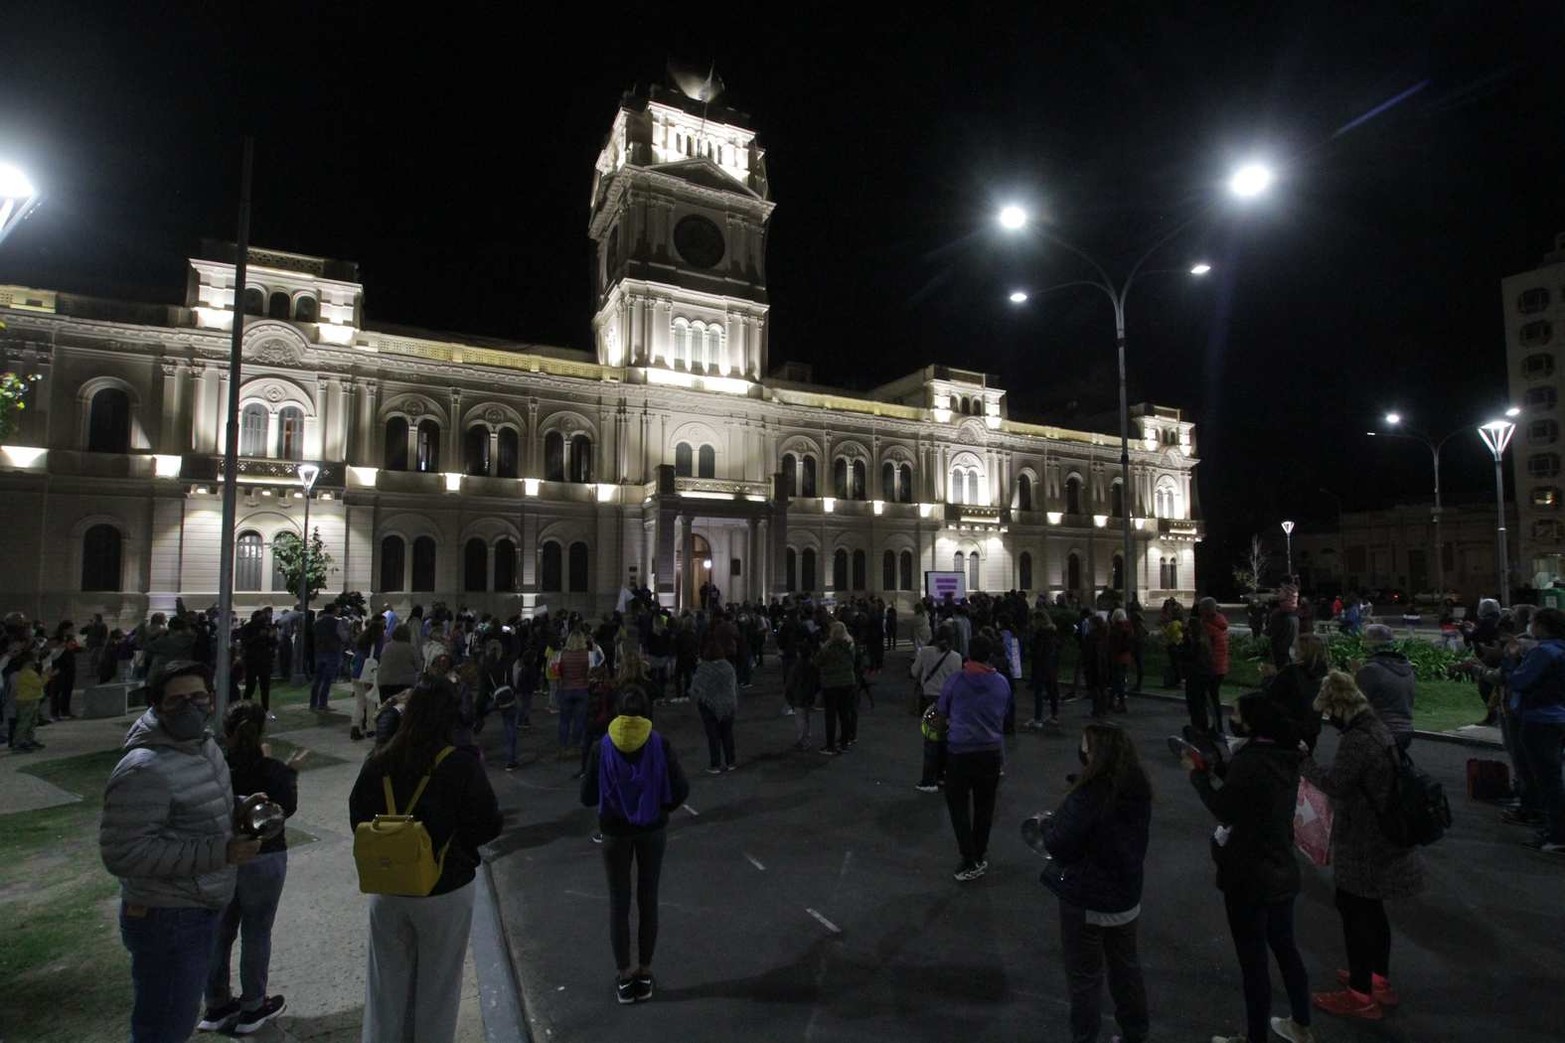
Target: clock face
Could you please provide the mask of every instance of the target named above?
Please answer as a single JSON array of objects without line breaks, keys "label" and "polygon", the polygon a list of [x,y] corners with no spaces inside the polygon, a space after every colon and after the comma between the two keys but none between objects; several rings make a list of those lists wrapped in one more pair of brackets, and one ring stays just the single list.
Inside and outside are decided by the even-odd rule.
[{"label": "clock face", "polygon": [[693,267],[705,269],[715,267],[723,259],[726,247],[722,232],[715,223],[703,216],[691,215],[683,218],[676,225],[673,232],[674,244],[680,255]]}]

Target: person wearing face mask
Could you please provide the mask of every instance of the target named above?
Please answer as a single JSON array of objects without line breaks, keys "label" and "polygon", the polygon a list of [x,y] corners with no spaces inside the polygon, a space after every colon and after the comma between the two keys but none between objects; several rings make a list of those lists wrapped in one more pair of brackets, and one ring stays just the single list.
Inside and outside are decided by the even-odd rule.
[{"label": "person wearing face mask", "polygon": [[104,795],[99,841],[101,861],[121,883],[120,932],[130,956],[134,998],[131,1013],[131,1043],[182,1043],[196,1027],[220,916],[235,894],[236,867],[257,857],[260,840],[235,836],[230,769],[208,726],[213,707],[209,669],[201,663],[177,659],[163,663],[148,684],[149,709],[132,725],[125,742],[126,753],[110,775]]},{"label": "person wearing face mask", "polygon": [[1089,722],[1077,753],[1085,767],[1057,812],[1034,819],[1051,864],[1040,880],[1058,896],[1063,959],[1070,999],[1071,1041],[1089,1043],[1099,1038],[1104,970],[1124,1043],[1144,1043],[1149,1033],[1149,1013],[1136,942],[1151,814],[1151,786],[1129,734],[1111,722]]},{"label": "person wearing face mask", "polygon": [[1337,972],[1342,989],[1313,995],[1314,1005],[1330,1014],[1380,1021],[1386,1008],[1398,1005],[1400,999],[1388,981],[1391,935],[1384,901],[1417,896],[1424,888],[1424,866],[1417,848],[1402,847],[1387,837],[1378,814],[1391,803],[1397,770],[1396,740],[1348,673],[1333,670],[1323,682],[1314,705],[1342,735],[1332,764],[1324,769],[1309,755],[1300,762],[1300,772],[1330,798],[1334,819],[1331,836],[1331,860],[1336,890],[1335,900],[1343,925],[1349,969]]}]

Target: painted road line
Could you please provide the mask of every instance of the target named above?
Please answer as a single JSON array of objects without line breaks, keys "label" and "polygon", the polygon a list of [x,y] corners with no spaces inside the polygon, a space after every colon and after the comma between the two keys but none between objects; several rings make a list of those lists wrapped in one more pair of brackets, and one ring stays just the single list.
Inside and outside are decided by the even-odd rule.
[{"label": "painted road line", "polygon": [[687,803],[682,805],[682,808],[688,812],[693,816],[699,817],[699,813]]},{"label": "painted road line", "polygon": [[842,932],[840,928],[817,911],[815,909],[806,907],[806,912],[834,934],[841,934]]},{"label": "painted road line", "polygon": [[765,866],[753,856],[747,853],[743,853],[745,858],[760,871],[765,871]]}]

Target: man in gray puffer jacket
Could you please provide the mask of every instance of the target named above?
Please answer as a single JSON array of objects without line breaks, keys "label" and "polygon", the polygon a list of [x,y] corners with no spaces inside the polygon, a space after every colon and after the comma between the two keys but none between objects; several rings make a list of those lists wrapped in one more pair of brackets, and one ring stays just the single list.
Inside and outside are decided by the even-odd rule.
[{"label": "man in gray puffer jacket", "polygon": [[1416,676],[1408,658],[1393,648],[1394,633],[1390,627],[1383,624],[1373,624],[1365,628],[1364,640],[1371,653],[1355,673],[1355,681],[1370,703],[1376,714],[1391,732],[1400,748],[1406,750],[1413,738],[1412,712],[1416,694]]},{"label": "man in gray puffer jacket", "polygon": [[237,865],[256,856],[260,841],[234,836],[234,799],[226,760],[207,726],[213,700],[206,666],[186,659],[166,662],[149,683],[149,710],[134,723],[126,739],[126,752],[107,782],[100,826],[100,853],[105,866],[121,883],[120,925],[122,940],[131,955],[134,996],[131,1043],[183,1043],[196,1027],[219,916],[234,894]]}]

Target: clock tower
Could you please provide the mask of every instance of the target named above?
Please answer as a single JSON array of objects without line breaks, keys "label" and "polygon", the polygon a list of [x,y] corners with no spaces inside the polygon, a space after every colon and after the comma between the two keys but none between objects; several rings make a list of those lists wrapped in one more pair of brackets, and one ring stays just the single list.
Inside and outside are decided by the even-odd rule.
[{"label": "clock tower", "polygon": [[598,362],[627,369],[629,380],[739,391],[766,375],[768,302],[765,278],[765,238],[771,203],[762,150],[742,113],[654,86],[645,96],[626,94],[595,165],[589,232],[596,245],[595,272],[597,306],[593,321]]}]

